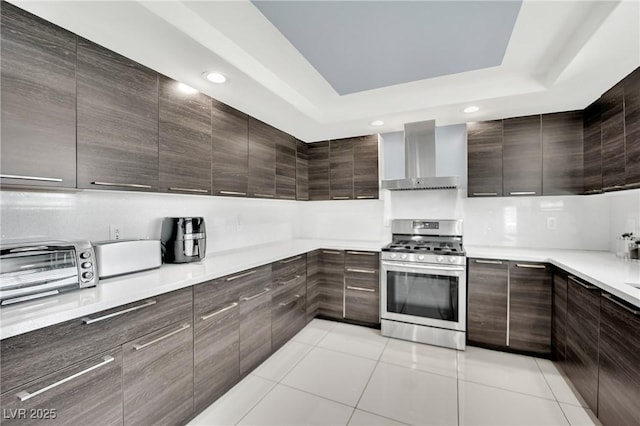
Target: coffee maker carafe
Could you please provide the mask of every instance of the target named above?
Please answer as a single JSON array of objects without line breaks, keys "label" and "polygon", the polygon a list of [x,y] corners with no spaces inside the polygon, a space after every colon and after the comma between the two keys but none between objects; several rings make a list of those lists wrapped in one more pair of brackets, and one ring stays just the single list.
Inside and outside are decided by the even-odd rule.
[{"label": "coffee maker carafe", "polygon": [[163,220],[161,237],[163,258],[163,263],[181,263],[196,262],[204,259],[206,252],[206,232],[204,218],[200,217],[168,217]]}]

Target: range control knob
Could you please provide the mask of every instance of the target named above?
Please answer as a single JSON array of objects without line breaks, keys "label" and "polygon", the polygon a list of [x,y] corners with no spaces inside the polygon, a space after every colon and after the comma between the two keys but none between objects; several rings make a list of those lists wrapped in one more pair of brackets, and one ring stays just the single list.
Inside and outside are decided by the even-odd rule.
[{"label": "range control knob", "polygon": [[87,259],[91,257],[91,252],[89,251],[85,251],[81,253],[80,256],[83,259]]},{"label": "range control knob", "polygon": [[401,257],[403,259],[407,259],[408,255],[407,257],[407,254],[402,254]]},{"label": "range control knob", "polygon": [[425,258],[424,255],[418,255],[418,260],[422,261]]},{"label": "range control knob", "polygon": [[456,263],[456,258],[452,256],[450,256],[449,259],[449,263]]},{"label": "range control knob", "polygon": [[91,280],[93,277],[93,273],[91,272],[84,272],[82,275],[83,278],[87,280]]},{"label": "range control knob", "polygon": [[444,261],[444,257],[440,255],[439,254],[436,258],[437,262],[442,262]]},{"label": "range control knob", "polygon": [[396,258],[396,254],[395,253],[391,253],[390,256],[392,259],[395,258]]},{"label": "range control knob", "polygon": [[83,269],[87,269],[91,268],[92,264],[91,262],[83,262],[81,265],[81,266]]}]

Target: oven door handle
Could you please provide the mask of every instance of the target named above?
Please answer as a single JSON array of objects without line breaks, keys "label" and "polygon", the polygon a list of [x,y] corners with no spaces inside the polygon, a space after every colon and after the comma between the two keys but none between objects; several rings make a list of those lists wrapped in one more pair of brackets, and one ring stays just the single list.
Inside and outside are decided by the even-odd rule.
[{"label": "oven door handle", "polygon": [[426,270],[447,271],[461,272],[465,271],[465,267],[444,265],[440,266],[433,266],[420,264],[416,264],[388,262],[382,261],[382,265],[386,266],[390,268],[405,269],[422,269]]}]

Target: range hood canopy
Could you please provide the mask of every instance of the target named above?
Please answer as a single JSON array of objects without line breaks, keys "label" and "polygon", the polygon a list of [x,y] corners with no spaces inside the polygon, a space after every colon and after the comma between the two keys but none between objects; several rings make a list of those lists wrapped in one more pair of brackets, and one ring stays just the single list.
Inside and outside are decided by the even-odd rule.
[{"label": "range hood canopy", "polygon": [[457,188],[459,184],[459,176],[436,176],[436,153],[435,120],[425,121],[405,124],[404,129],[405,165],[405,179],[382,180],[382,189],[395,190],[451,189]]}]

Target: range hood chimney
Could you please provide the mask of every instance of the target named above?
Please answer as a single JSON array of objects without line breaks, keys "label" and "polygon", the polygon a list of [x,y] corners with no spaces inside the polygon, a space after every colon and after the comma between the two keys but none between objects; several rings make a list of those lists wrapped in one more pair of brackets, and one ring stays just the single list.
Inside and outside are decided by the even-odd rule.
[{"label": "range hood chimney", "polygon": [[404,124],[405,170],[405,179],[382,180],[382,189],[395,190],[456,189],[459,183],[459,176],[436,176],[436,153],[435,120]]}]

